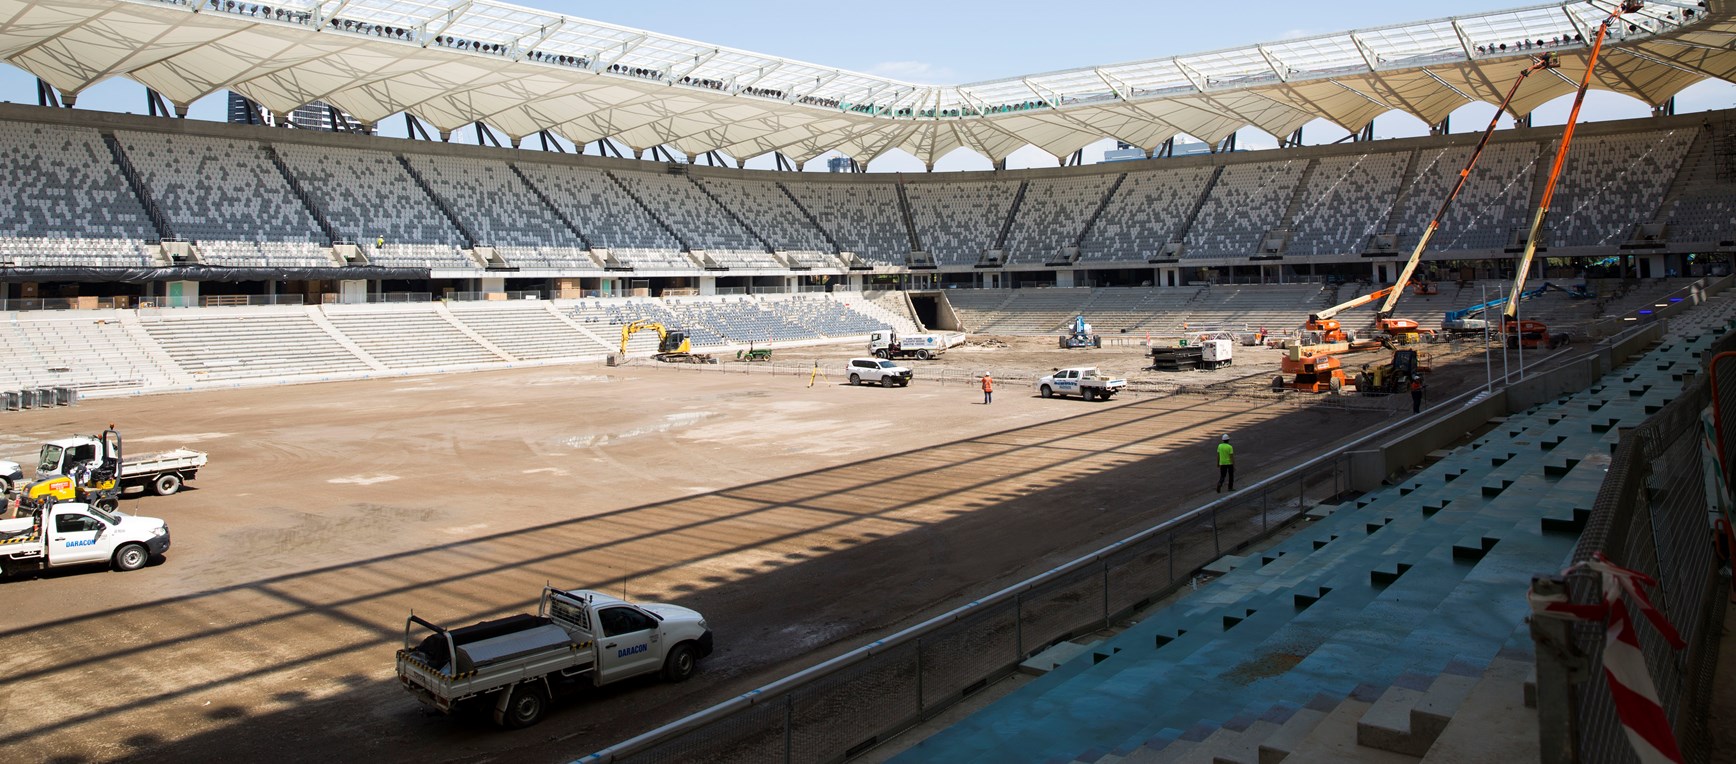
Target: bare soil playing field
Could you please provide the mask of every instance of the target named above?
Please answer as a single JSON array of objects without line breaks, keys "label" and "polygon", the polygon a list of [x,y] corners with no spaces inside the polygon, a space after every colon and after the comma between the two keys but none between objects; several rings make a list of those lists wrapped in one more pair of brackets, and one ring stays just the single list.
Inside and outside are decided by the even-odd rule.
[{"label": "bare soil playing field", "polygon": [[[838,364],[859,348],[778,351],[785,374],[734,364],[703,370],[640,363],[621,368],[567,367],[88,401],[76,407],[9,414],[0,455],[30,464],[39,440],[117,424],[133,453],[184,445],[210,451],[212,464],[180,495],[125,500],[122,510],[168,519],[175,541],[165,560],[132,574],[78,569],[0,583],[0,761],[193,760],[567,760],[679,717],[1197,505],[1211,493],[1216,435],[1235,432],[1243,483],[1324,451],[1336,440],[1408,413],[1408,400],[1352,408],[1302,396],[1132,393],[1108,403],[1038,399],[1027,382],[1002,381],[990,406],[968,377],[987,368],[1011,378],[1065,363],[1093,364],[1140,379],[1138,347],[1065,352],[1018,345],[1005,349],[960,350],[922,367],[910,389],[849,388]],[[675,601],[707,615],[719,649],[685,685],[634,682],[566,700],[538,727],[505,734],[478,720],[429,716],[395,681],[392,662],[408,612],[453,625],[530,609],[543,583],[627,592],[634,599]],[[1250,354],[1247,362],[1212,374],[1269,380],[1277,353]],[[811,358],[828,374],[810,388]]]}]

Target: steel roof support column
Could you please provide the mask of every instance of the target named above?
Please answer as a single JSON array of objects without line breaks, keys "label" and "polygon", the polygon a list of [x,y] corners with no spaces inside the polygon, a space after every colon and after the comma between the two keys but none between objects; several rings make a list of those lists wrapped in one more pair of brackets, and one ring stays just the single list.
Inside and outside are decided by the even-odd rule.
[{"label": "steel roof support column", "polygon": [[409,112],[405,112],[406,131],[408,139],[415,140],[419,134],[420,139],[426,141],[432,140],[425,128]]},{"label": "steel roof support column", "polygon": [[36,78],[39,106],[50,106],[58,108],[61,104],[57,95],[53,87],[40,78]]}]

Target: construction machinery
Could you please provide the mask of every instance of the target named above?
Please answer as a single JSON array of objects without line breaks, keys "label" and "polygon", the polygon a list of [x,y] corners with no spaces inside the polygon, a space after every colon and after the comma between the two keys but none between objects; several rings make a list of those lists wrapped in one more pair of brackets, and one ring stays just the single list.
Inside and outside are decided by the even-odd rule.
[{"label": "construction machinery", "polygon": [[[1509,347],[1540,348],[1553,349],[1568,343],[1566,334],[1552,333],[1544,322],[1533,320],[1518,321],[1516,331],[1513,322],[1503,322],[1502,326],[1506,328],[1505,341]],[[1486,302],[1445,313],[1442,324],[1443,332],[1458,335],[1480,334],[1490,328],[1489,322],[1479,314],[1507,305],[1509,299],[1504,296]],[[1532,299],[1552,290],[1567,292],[1570,296],[1581,297],[1583,293],[1546,282],[1543,286],[1520,292],[1519,301]]]},{"label": "construction machinery", "polygon": [[1355,380],[1355,388],[1359,394],[1368,395],[1393,394],[1405,391],[1411,378],[1420,372],[1420,361],[1417,351],[1410,349],[1395,350],[1391,359],[1384,365],[1364,364]]},{"label": "construction machinery", "polygon": [[627,355],[630,338],[641,331],[648,330],[654,331],[659,336],[659,345],[657,353],[653,357],[658,361],[670,363],[696,363],[713,364],[717,363],[715,358],[706,354],[693,353],[689,335],[684,330],[670,329],[658,322],[647,320],[636,320],[624,326],[622,330],[620,353],[623,358]]},{"label": "construction machinery", "polygon": [[1316,334],[1316,344],[1344,343],[1348,344],[1358,342],[1353,332],[1345,331],[1335,317],[1344,311],[1353,309],[1380,300],[1396,290],[1396,287],[1386,287],[1317,312],[1309,316],[1303,327],[1304,332]]},{"label": "construction machinery", "polygon": [[1336,356],[1300,346],[1290,346],[1281,362],[1280,369],[1284,376],[1273,377],[1272,388],[1275,392],[1288,389],[1312,393],[1329,392],[1339,393],[1347,383],[1340,359]]},{"label": "construction machinery", "polygon": [[40,508],[59,502],[82,502],[109,512],[119,509],[122,442],[119,432],[111,427],[95,437],[79,437],[63,442],[50,442],[42,447],[35,480],[20,487],[16,498],[20,508]]},{"label": "construction machinery", "polygon": [[110,512],[115,510],[124,491],[135,488],[166,496],[179,492],[186,481],[193,479],[208,460],[207,454],[185,448],[125,459],[121,434],[112,425],[97,435],[78,435],[47,441],[40,448],[34,479],[23,483],[21,467],[14,462],[0,462],[0,471],[16,477],[5,481],[16,490],[6,514],[13,516],[57,502],[82,502]]},{"label": "construction machinery", "polygon": [[1092,326],[1086,322],[1082,315],[1078,315],[1071,323],[1066,332],[1059,338],[1059,346],[1064,349],[1089,348],[1101,348],[1102,342],[1100,335],[1092,333]]},{"label": "construction machinery", "polygon": [[1503,314],[1502,329],[1510,347],[1527,348],[1556,347],[1567,342],[1566,335],[1551,335],[1545,323],[1536,320],[1521,321],[1518,316],[1518,307],[1539,241],[1575,131],[1586,94],[1610,28],[1626,13],[1637,12],[1644,6],[1640,0],[1623,0],[1598,27],[1587,60],[1586,68],[1579,84],[1535,215],[1526,235],[1525,244],[1516,269],[1515,277]]},{"label": "construction machinery", "polygon": [[[1498,298],[1457,310],[1445,312],[1442,323],[1442,331],[1453,334],[1474,334],[1484,332],[1488,326],[1487,320],[1479,315],[1486,311],[1506,305],[1508,298],[1503,296]],[[1546,286],[1521,293],[1520,300],[1527,300],[1538,296],[1546,292]]]},{"label": "construction machinery", "polygon": [[751,341],[748,349],[738,349],[736,359],[738,361],[752,362],[771,361],[773,352],[772,348],[758,348]]},{"label": "construction machinery", "polygon": [[[1500,117],[1505,113],[1518,90],[1530,75],[1539,71],[1560,68],[1560,61],[1558,53],[1548,52],[1533,59],[1533,63],[1519,74],[1494,113],[1481,138],[1462,169],[1456,182],[1421,235],[1410,257],[1395,282],[1395,287],[1386,294],[1386,300],[1376,312],[1376,330],[1397,342],[1413,342],[1425,337],[1432,339],[1433,334],[1421,329],[1416,321],[1392,317],[1398,300],[1403,295],[1433,236],[1468,181],[1498,125]],[[1414,284],[1413,293],[1421,295],[1436,294],[1439,290],[1432,281],[1423,280]]]}]

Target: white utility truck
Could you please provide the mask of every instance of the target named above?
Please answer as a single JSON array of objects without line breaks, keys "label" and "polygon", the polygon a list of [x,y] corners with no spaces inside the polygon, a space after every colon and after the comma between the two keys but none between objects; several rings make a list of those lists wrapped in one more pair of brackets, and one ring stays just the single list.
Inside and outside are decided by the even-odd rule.
[{"label": "white utility truck", "polygon": [[[165,452],[138,456],[122,456],[120,434],[112,428],[97,436],[79,435],[47,441],[40,447],[35,476],[38,480],[49,477],[71,475],[77,467],[88,467],[97,472],[112,475],[114,466],[119,464],[119,486],[123,491],[133,488],[145,489],[163,496],[171,495],[179,491],[185,482],[195,478],[199,469],[206,465],[208,458],[206,453],[183,448]],[[0,492],[16,488],[23,476],[21,466],[16,462],[0,461]]]},{"label": "white utility truck", "polygon": [[1108,400],[1127,386],[1126,379],[1112,378],[1093,367],[1071,367],[1063,369],[1055,369],[1051,374],[1041,377],[1036,383],[1039,394],[1045,398],[1056,396],[1078,395],[1087,400]]},{"label": "white utility truck", "polygon": [[[669,604],[634,604],[593,590],[560,590],[545,586],[537,615],[522,614],[450,630],[411,614],[405,626],[405,647],[397,652],[396,663],[399,681],[423,703],[445,714],[465,704],[491,709],[495,723],[506,728],[522,728],[537,723],[557,691],[583,685],[602,685],[659,671],[667,681],[682,682],[694,672],[698,660],[713,652],[713,636],[703,618],[693,610]],[[418,625],[433,633],[413,644],[413,629]]]},{"label": "white utility truck", "polygon": [[919,360],[930,360],[944,353],[948,346],[946,337],[938,334],[900,334],[892,329],[884,329],[870,333],[868,349],[871,354],[882,359],[915,358]]},{"label": "white utility truck", "polygon": [[164,520],[109,511],[78,502],[63,502],[52,504],[28,516],[0,520],[0,577],[54,567],[105,563],[122,572],[142,568],[152,557],[164,554],[170,546],[169,530]]},{"label": "white utility truck", "polygon": [[845,375],[850,385],[855,386],[871,383],[876,383],[883,387],[899,386],[904,387],[909,385],[913,377],[913,371],[889,360],[870,358],[854,358],[846,364]]}]

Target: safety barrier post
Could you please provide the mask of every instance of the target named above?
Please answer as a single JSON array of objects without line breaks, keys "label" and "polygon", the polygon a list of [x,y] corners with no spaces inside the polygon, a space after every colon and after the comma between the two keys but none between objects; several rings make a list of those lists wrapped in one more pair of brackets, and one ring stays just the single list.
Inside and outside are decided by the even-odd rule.
[{"label": "safety barrier post", "polygon": [[924,667],[923,656],[923,645],[922,638],[918,637],[915,641],[916,678],[915,687],[917,706],[919,713],[925,709],[924,701],[923,680]]},{"label": "safety barrier post", "polygon": [[[1536,644],[1536,704],[1539,724],[1540,762],[1544,764],[1572,764],[1577,761],[1577,697],[1576,684],[1584,680],[1586,674],[1584,657],[1580,655],[1571,633],[1572,625],[1567,619],[1534,615],[1530,619],[1531,634]],[[1541,599],[1566,597],[1567,593],[1566,580],[1556,576],[1536,576],[1532,578],[1531,591],[1534,597]]]},{"label": "safety barrier post", "polygon": [[793,742],[793,693],[785,694],[784,725],[784,764],[790,764],[793,760],[792,752]]},{"label": "safety barrier post", "polygon": [[1110,589],[1109,566],[1108,560],[1104,559],[1102,563],[1102,584],[1103,626],[1106,630],[1110,625]]}]

